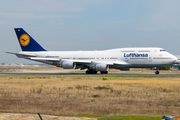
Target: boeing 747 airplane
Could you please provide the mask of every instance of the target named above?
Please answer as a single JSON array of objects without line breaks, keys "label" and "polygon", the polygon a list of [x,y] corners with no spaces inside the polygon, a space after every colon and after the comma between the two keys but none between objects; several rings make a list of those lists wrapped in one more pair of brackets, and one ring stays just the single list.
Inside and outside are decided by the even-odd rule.
[{"label": "boeing 747 airplane", "polygon": [[79,70],[87,69],[86,74],[97,74],[97,71],[100,71],[101,74],[107,74],[109,69],[114,68],[114,69],[125,70],[130,70],[130,68],[145,68],[156,67],[158,68],[155,74],[159,74],[159,67],[162,66],[174,63],[177,59],[175,56],[165,51],[164,49],[155,47],[143,48],[124,48],[112,49],[100,51],[49,51],[45,49],[39,44],[25,31],[21,28],[15,28],[15,31],[22,50],[18,53],[8,52],[6,53],[15,54],[18,58],[22,58],[35,61],[44,63],[52,65],[66,69],[81,69]]}]

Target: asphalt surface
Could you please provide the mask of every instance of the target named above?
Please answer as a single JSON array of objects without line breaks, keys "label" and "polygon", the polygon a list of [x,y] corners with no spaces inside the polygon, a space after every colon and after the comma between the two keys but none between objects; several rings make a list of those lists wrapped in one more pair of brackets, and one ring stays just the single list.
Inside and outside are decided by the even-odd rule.
[{"label": "asphalt surface", "polygon": [[46,73],[48,72],[42,73],[22,73],[16,72],[18,73],[14,72],[0,72],[0,76],[17,76],[21,75],[19,76],[30,75],[57,75],[72,76],[152,76],[167,77],[180,77],[180,74],[158,74],[160,75],[152,74],[92,74],[76,73]]}]

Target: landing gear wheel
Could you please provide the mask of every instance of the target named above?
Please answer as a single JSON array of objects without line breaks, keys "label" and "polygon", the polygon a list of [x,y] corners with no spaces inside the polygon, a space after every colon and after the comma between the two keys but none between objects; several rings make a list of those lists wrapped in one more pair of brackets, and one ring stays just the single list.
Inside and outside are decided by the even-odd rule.
[{"label": "landing gear wheel", "polygon": [[103,74],[107,74],[109,72],[107,71],[100,71],[102,75]]},{"label": "landing gear wheel", "polygon": [[97,71],[93,70],[92,73],[93,74],[97,74]]},{"label": "landing gear wheel", "polygon": [[159,73],[159,71],[156,71],[155,74],[158,75]]},{"label": "landing gear wheel", "polygon": [[87,69],[86,74],[90,74],[90,71],[88,70]]},{"label": "landing gear wheel", "polygon": [[97,71],[93,70],[88,70],[87,69],[86,74],[97,74]]}]

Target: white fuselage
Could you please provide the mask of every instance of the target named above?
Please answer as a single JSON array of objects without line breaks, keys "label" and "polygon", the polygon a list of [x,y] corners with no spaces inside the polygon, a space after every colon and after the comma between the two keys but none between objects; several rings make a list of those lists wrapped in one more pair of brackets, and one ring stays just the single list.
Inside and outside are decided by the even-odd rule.
[{"label": "white fuselage", "polygon": [[[101,64],[106,64],[111,68],[121,69],[126,68],[137,68],[156,67],[171,64],[177,60],[177,58],[173,55],[165,51],[161,48],[121,48],[119,49],[113,49],[101,51],[50,51],[30,52],[21,52],[19,53],[26,54],[31,54],[36,56],[36,58],[45,58],[43,59],[31,59],[36,61],[45,63],[53,65],[60,67],[63,62],[70,61],[77,63],[76,68],[76,69],[80,68],[84,69],[94,65]],[[59,59],[59,62],[54,62],[50,60],[45,60],[47,59]],[[29,59],[27,56],[26,59]],[[81,63],[80,61],[82,61],[82,65]]]}]

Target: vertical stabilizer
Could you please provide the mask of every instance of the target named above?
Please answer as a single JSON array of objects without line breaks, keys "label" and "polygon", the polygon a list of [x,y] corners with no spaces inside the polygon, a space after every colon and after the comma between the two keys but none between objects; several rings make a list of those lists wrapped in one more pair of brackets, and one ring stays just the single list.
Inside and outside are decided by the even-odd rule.
[{"label": "vertical stabilizer", "polygon": [[43,47],[36,42],[26,31],[21,28],[14,28],[15,31],[20,45],[23,52],[24,51],[46,51]]}]

